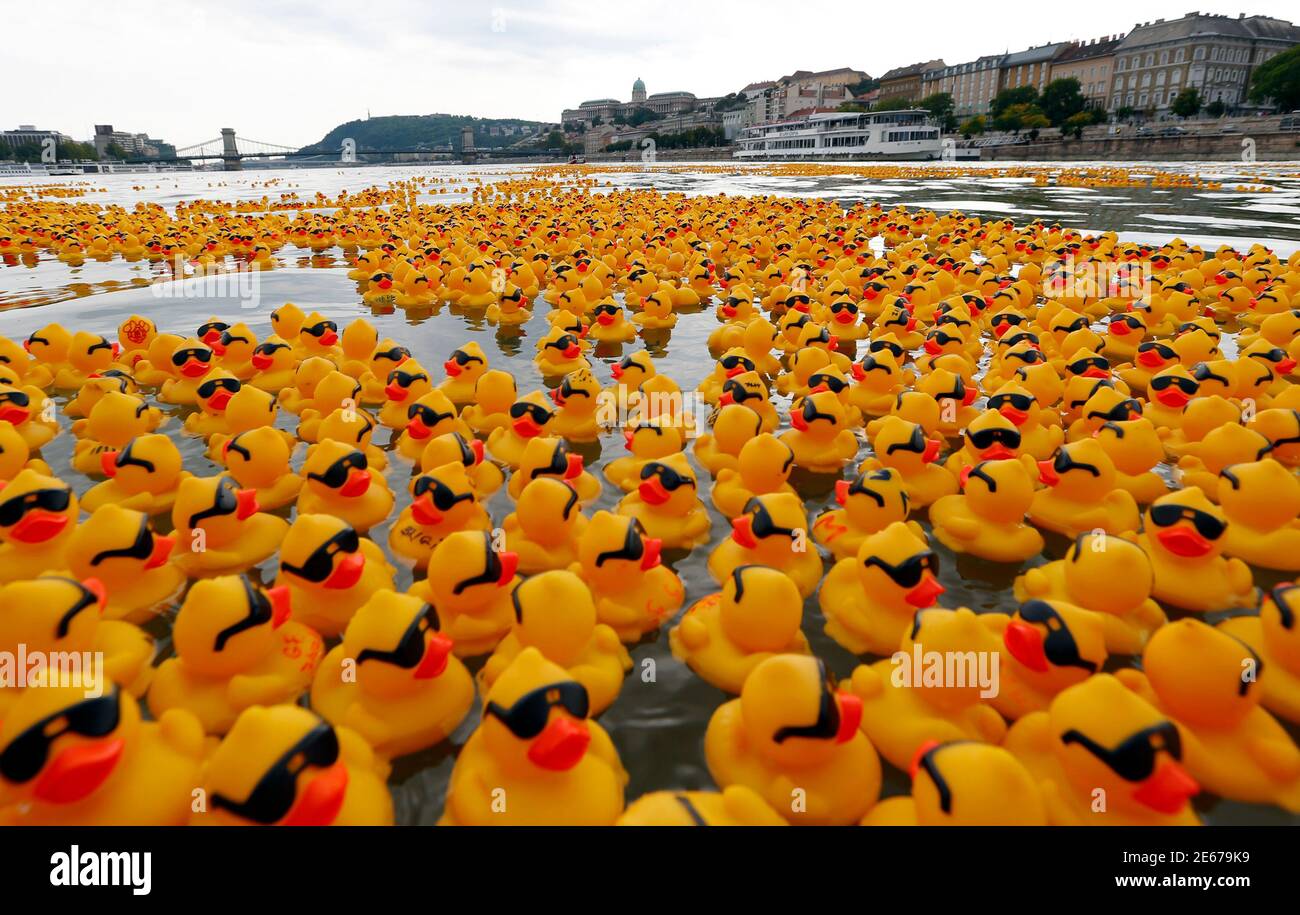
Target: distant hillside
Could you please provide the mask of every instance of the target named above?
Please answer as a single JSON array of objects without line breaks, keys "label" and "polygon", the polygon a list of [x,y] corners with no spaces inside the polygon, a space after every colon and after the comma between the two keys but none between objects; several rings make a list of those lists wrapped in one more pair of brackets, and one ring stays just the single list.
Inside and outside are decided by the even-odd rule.
[{"label": "distant hillside", "polygon": [[476,148],[493,148],[510,146],[527,136],[537,135],[540,122],[515,119],[485,119],[444,114],[383,116],[347,122],[333,129],[320,141],[303,148],[303,152],[336,152],[345,138],[354,139],[358,151],[393,149],[411,150],[444,147],[460,148],[462,126],[473,126]]}]

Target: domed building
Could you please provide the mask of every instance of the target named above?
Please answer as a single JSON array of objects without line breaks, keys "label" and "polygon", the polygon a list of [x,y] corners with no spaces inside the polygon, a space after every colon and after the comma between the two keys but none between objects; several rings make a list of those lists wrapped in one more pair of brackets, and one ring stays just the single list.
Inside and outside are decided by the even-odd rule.
[{"label": "domed building", "polygon": [[634,104],[646,101],[646,88],[644,82],[638,77],[635,81],[632,88],[632,94],[631,99]]},{"label": "domed building", "polygon": [[640,109],[647,109],[660,117],[671,117],[680,116],[699,110],[709,110],[716,99],[698,99],[693,93],[681,91],[667,92],[648,95],[644,81],[637,77],[632,86],[631,101],[621,102],[615,99],[606,98],[584,101],[575,109],[564,109],[560,122],[565,125],[583,124],[588,127],[624,122]]}]

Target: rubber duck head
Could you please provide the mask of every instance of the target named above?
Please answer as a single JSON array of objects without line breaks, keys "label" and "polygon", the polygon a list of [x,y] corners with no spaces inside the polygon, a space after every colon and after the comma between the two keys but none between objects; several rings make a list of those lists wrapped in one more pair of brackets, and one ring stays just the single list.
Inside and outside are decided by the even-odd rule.
[{"label": "rubber duck head", "polygon": [[304,319],[297,338],[305,353],[313,355],[329,351],[338,344],[339,336],[336,322],[328,319],[317,312],[313,312]]},{"label": "rubber duck head", "polygon": [[44,544],[68,531],[76,522],[79,511],[77,499],[70,487],[58,479],[43,475],[29,468],[23,470],[0,487],[0,541],[13,544],[36,545]]},{"label": "rubber duck head", "polygon": [[1063,601],[1030,600],[1021,605],[1003,632],[1003,645],[1008,654],[1025,669],[1020,674],[1041,691],[1054,693],[1080,682],[1100,670],[1108,657],[1102,620],[1099,615]]},{"label": "rubber duck head", "polygon": [[360,540],[356,531],[345,521],[330,515],[306,513],[298,515],[287,532],[280,548],[280,571],[293,583],[308,589],[346,590],[354,586],[365,571],[366,557],[360,548]]},{"label": "rubber duck head", "polygon": [[152,431],[158,425],[158,411],[147,404],[145,400],[138,396],[112,391],[103,395],[89,411],[86,424],[86,435],[89,439],[111,446],[123,445],[132,438]]},{"label": "rubber duck head", "polygon": [[1271,589],[1262,602],[1259,616],[1269,654],[1288,669],[1293,670],[1300,666],[1300,628],[1297,624],[1297,613],[1300,609],[1300,586],[1290,582],[1283,582]]},{"label": "rubber duck head", "polygon": [[327,415],[339,408],[356,408],[362,391],[362,384],[351,376],[336,370],[331,370],[323,376],[315,386],[312,394],[313,408],[323,415]]},{"label": "rubber duck head", "polygon": [[[243,523],[259,510],[255,490],[240,489],[232,478],[223,476],[205,477],[191,477],[184,479],[178,487],[172,514],[173,525],[178,535],[191,540],[201,528],[208,545],[229,544],[238,540]],[[195,542],[182,544],[180,548],[194,550],[199,545]]]},{"label": "rubber duck head", "polygon": [[583,577],[597,589],[621,586],[659,565],[662,544],[659,538],[647,537],[640,520],[602,510],[595,513],[578,539],[578,560],[583,569]]},{"label": "rubber duck head", "polygon": [[522,645],[535,647],[549,659],[563,666],[572,666],[578,662],[589,645],[597,622],[595,605],[587,585],[573,571],[551,570],[526,578],[511,594],[516,620],[514,633]]},{"label": "rubber duck head", "polygon": [[696,476],[683,454],[678,452],[645,463],[639,473],[638,493],[642,501],[667,515],[686,515],[698,501]]},{"label": "rubber duck head", "polygon": [[912,796],[919,825],[999,825],[1034,826],[1047,824],[1047,814],[1039,788],[1025,766],[1004,748],[975,741],[951,741],[943,744],[932,740],[920,745],[911,766]]},{"label": "rubber duck head", "polygon": [[483,373],[474,385],[474,403],[487,415],[507,413],[518,398],[517,386],[513,375],[502,370],[489,369]]},{"label": "rubber duck head", "polygon": [[171,491],[183,475],[183,459],[173,440],[164,434],[149,433],[130,439],[121,450],[101,452],[101,464],[105,475],[113,479],[122,490],[131,494],[147,492],[157,495]]},{"label": "rubber duck head", "polygon": [[847,426],[847,416],[844,405],[836,394],[828,389],[814,394],[810,394],[801,400],[799,408],[791,410],[790,419],[793,428],[802,434],[820,440],[829,441]]},{"label": "rubber duck head", "polygon": [[[230,397],[225,406],[224,413],[228,432],[235,434],[274,424],[280,410],[273,394],[251,385],[241,385]],[[203,397],[202,384],[197,395]]]},{"label": "rubber duck head", "polygon": [[1066,553],[1063,571],[1067,594],[1087,602],[1088,608],[1123,616],[1148,599],[1154,584],[1154,573],[1150,560],[1141,547],[1127,539],[1098,532],[1090,532],[1078,536]]},{"label": "rubber duck head", "polygon": [[624,356],[620,361],[611,366],[611,372],[615,382],[624,386],[629,390],[638,390],[644,381],[656,374],[656,368],[648,352],[642,350]]},{"label": "rubber duck head", "polygon": [[1102,501],[1115,487],[1115,469],[1113,461],[1095,438],[1086,438],[1063,446],[1052,459],[1038,461],[1039,480],[1064,497],[1080,502]]},{"label": "rubber duck head", "polygon": [[368,367],[371,374],[376,378],[386,379],[392,370],[410,358],[409,349],[397,343],[389,337],[379,342],[368,356]]},{"label": "rubber duck head", "polygon": [[584,471],[583,459],[581,455],[571,451],[564,440],[556,437],[544,436],[531,439],[525,447],[515,474],[522,481],[521,485],[525,487],[532,481],[544,477],[554,478],[572,484]]},{"label": "rubber duck head", "polygon": [[448,377],[466,385],[475,385],[488,368],[487,359],[480,345],[473,340],[454,350],[443,366]]},{"label": "rubber duck head", "polygon": [[1208,499],[1202,491],[1194,486],[1182,490],[1171,492],[1155,500],[1144,515],[1144,526],[1153,544],[1177,557],[1192,559],[1207,559],[1218,555],[1222,548],[1222,539],[1227,527],[1227,521],[1222,511]]},{"label": "rubber duck head", "polygon": [[549,660],[536,647],[525,647],[497,679],[485,697],[481,733],[485,748],[503,772],[514,775],[536,773],[538,769],[549,772],[563,772],[573,769],[585,756],[592,737],[588,724],[589,700],[586,689],[557,664]]},{"label": "rubber duck head", "polygon": [[980,394],[975,386],[967,384],[961,374],[942,367],[936,367],[917,382],[916,390],[928,395],[943,407],[948,405],[957,406],[970,406]]},{"label": "rubber duck head", "polygon": [[204,765],[203,786],[214,818],[235,825],[327,826],[337,818],[346,798],[349,776],[340,752],[339,737],[332,726],[311,711],[298,705],[250,706],[242,712]]},{"label": "rubber duck head", "polygon": [[1153,633],[1143,652],[1143,668],[1163,707],[1177,720],[1193,728],[1199,725],[1217,728],[1237,726],[1261,702],[1261,692],[1257,685],[1264,669],[1261,660],[1252,648],[1228,633],[1192,618],[1184,618],[1161,627]]},{"label": "rubber duck head", "polygon": [[860,583],[867,594],[880,595],[894,603],[905,603],[919,610],[929,607],[947,590],[937,581],[938,558],[925,540],[920,537],[904,522],[895,522],[884,529],[865,538],[858,551],[856,559]]},{"label": "rubber duck head", "polygon": [[1178,726],[1110,674],[1097,674],[1057,695],[1048,710],[1053,749],[1074,788],[1088,796],[1101,788],[1110,804],[1148,813],[1171,815],[1184,810],[1189,799],[1200,791],[1199,786],[1181,766],[1182,750]]},{"label": "rubber duck head", "polygon": [[476,495],[474,486],[466,471],[466,466],[459,459],[438,466],[413,478],[410,487],[413,499],[410,509],[413,519],[419,524],[426,526],[447,524],[454,528],[462,526],[475,511]]},{"label": "rubber duck head", "polygon": [[223,444],[224,463],[230,474],[241,487],[255,489],[272,486],[279,479],[290,473],[289,463],[291,448],[280,431],[266,425],[237,433]]},{"label": "rubber duck head", "polygon": [[320,423],[317,433],[318,440],[322,442],[329,440],[348,443],[360,450],[366,450],[370,445],[373,432],[375,428],[375,420],[367,411],[357,408],[339,407],[325,417]]},{"label": "rubber duck head", "polygon": [[268,374],[292,371],[297,364],[297,358],[289,344],[277,335],[271,335],[255,346],[250,357],[250,362],[255,369]]},{"label": "rubber duck head", "polygon": [[213,370],[215,355],[211,347],[197,337],[192,337],[182,341],[170,355],[171,370],[179,377],[195,383],[206,376]]},{"label": "rubber duck head", "polygon": [[429,565],[431,572],[428,582],[434,597],[435,605],[449,610],[483,606],[493,600],[500,591],[513,585],[518,564],[518,555],[511,551],[494,549],[494,541],[489,533],[481,531],[459,531],[449,535],[434,548]]},{"label": "rubber duck head", "polygon": [[111,592],[120,586],[134,583],[142,574],[165,565],[170,557],[177,538],[156,534],[150,527],[148,515],[110,503],[100,507],[83,523],[77,526],[68,542],[66,557],[69,569],[79,577],[100,579]]},{"label": "rubber duck head", "polygon": [[158,332],[156,324],[149,318],[134,314],[119,324],[117,334],[119,343],[123,352],[134,352],[142,354],[147,350]]},{"label": "rubber duck head", "polygon": [[441,631],[441,622],[435,607],[412,596],[382,589],[377,591],[360,607],[347,626],[342,642],[346,657],[357,659],[356,677],[358,686],[367,693],[386,699],[395,699],[408,694],[442,675],[450,664],[457,663],[452,656],[453,640]]},{"label": "rubber duck head", "polygon": [[832,689],[823,661],[807,655],[781,654],[763,660],[750,672],[743,685],[739,702],[746,742],[756,753],[778,766],[799,768],[825,763],[835,754],[837,747],[857,737],[862,712],[861,701],[857,696]]},{"label": "rubber duck head", "polygon": [[794,466],[794,455],[790,448],[776,436],[770,433],[756,433],[739,450],[739,470],[742,483],[752,492],[773,492],[779,490],[787,481]]},{"label": "rubber duck head", "polygon": [[1289,525],[1300,512],[1300,482],[1278,461],[1267,459],[1231,465],[1222,469],[1219,474],[1218,500],[1228,518],[1244,521],[1254,528],[1271,531]]},{"label": "rubber duck head", "polygon": [[223,415],[232,399],[243,387],[242,383],[231,374],[222,369],[213,369],[195,389],[196,404],[202,411],[211,415]]},{"label": "rubber duck head", "polygon": [[240,322],[228,327],[220,333],[215,342],[210,343],[221,364],[242,365],[250,362],[258,344],[258,339],[246,323]]},{"label": "rubber duck head", "polygon": [[22,691],[0,725],[0,792],[8,803],[39,802],[55,805],[73,805],[92,797],[114,773],[138,734],[141,716],[137,702],[115,685],[97,695],[89,696],[86,686],[49,683]]},{"label": "rubber duck head", "polygon": [[72,341],[72,335],[61,324],[53,323],[31,333],[23,344],[28,353],[37,361],[51,366],[67,362],[68,356]]},{"label": "rubber duck head", "polygon": [[468,439],[458,432],[454,432],[433,437],[429,442],[421,454],[420,465],[424,471],[428,472],[448,463],[458,463],[468,470],[477,466],[483,462],[485,454],[483,442],[478,439]]},{"label": "rubber duck head", "polygon": [[389,372],[386,381],[385,393],[389,402],[404,403],[413,403],[433,389],[429,375],[415,359],[411,358]]},{"label": "rubber duck head", "polygon": [[1027,387],[1014,381],[1009,381],[1000,386],[988,399],[987,404],[988,409],[996,411],[1018,428],[1034,428],[1042,422],[1042,410],[1033,394]]},{"label": "rubber duck head", "polygon": [[6,481],[11,479],[25,467],[30,457],[30,450],[24,439],[18,433],[12,424],[6,421],[0,421],[0,480]]},{"label": "rubber duck head", "polygon": [[727,454],[738,455],[746,444],[762,433],[762,420],[755,411],[738,404],[732,403],[722,407],[716,415],[713,426],[713,436],[718,449]]},{"label": "rubber duck head", "polygon": [[1178,329],[1170,346],[1174,349],[1183,365],[1190,366],[1216,359],[1220,353],[1219,345],[1222,334],[1211,318],[1203,318],[1182,324]]},{"label": "rubber duck head", "polygon": [[565,376],[559,386],[551,390],[550,395],[557,407],[578,414],[591,414],[596,410],[601,390],[600,386],[591,370],[584,367],[571,372]]},{"label": "rubber duck head", "polygon": [[408,424],[405,431],[415,442],[424,442],[433,437],[455,431],[458,426],[456,407],[444,392],[435,388],[427,391],[407,407]]},{"label": "rubber duck head", "polygon": [[525,439],[534,438],[542,434],[555,413],[552,403],[539,391],[531,391],[511,404],[508,411],[511,421],[511,428],[517,436]]},{"label": "rubber duck head", "polygon": [[368,491],[373,480],[365,451],[344,442],[328,439],[310,447],[302,469],[307,488],[320,498],[325,500],[359,498]]},{"label": "rubber duck head", "polygon": [[800,497],[791,492],[778,492],[754,496],[748,500],[741,515],[733,519],[731,539],[746,551],[746,556],[754,563],[778,566],[789,559],[807,535],[807,520]]},{"label": "rubber duck head", "polygon": [[880,419],[874,427],[872,443],[874,452],[884,465],[898,469],[905,476],[919,472],[927,465],[937,460],[944,443],[938,439],[927,439],[924,428],[917,423],[892,415]]},{"label": "rubber duck head", "polygon": [[263,590],[251,584],[246,577],[237,574],[197,581],[186,595],[173,624],[173,641],[176,652],[188,669],[207,677],[228,678],[253,668],[277,650],[274,631],[291,617],[290,591],[285,585]]},{"label": "rubber duck head", "polygon": [[1036,360],[1034,363],[1019,365],[1014,371],[1013,378],[1032,392],[1037,402],[1042,406],[1051,406],[1057,404],[1062,398],[1066,384],[1050,362]]},{"label": "rubber duck head", "polygon": [[0,589],[0,597],[11,610],[0,616],[0,646],[16,651],[18,645],[26,645],[28,651],[57,650],[75,651],[92,650],[98,628],[100,615],[107,605],[107,590],[99,579],[91,577],[82,580],[58,574],[45,574],[38,577],[16,581]]},{"label": "rubber duck head", "polygon": [[1265,437],[1269,444],[1269,455],[1276,460],[1288,467],[1300,466],[1300,410],[1278,407],[1258,412],[1246,426],[1252,430],[1258,432]]},{"label": "rubber duck head", "polygon": [[195,336],[206,344],[216,349],[222,333],[229,329],[230,324],[214,316],[203,323],[197,328]]},{"label": "rubber duck head", "polygon": [[378,345],[378,335],[373,325],[363,318],[357,318],[348,324],[341,333],[340,340],[343,353],[346,358],[359,362],[365,362],[369,360]]},{"label": "rubber duck head", "polygon": [[801,626],[803,601],[796,584],[785,573],[764,565],[743,565],[734,568],[723,585],[719,605],[719,623],[727,638],[746,653],[778,652],[790,645]]},{"label": "rubber duck head", "polygon": [[836,482],[835,500],[845,510],[849,523],[860,530],[877,531],[896,521],[904,521],[910,509],[910,502],[901,472],[891,468],[877,470],[862,470],[853,480],[840,480]]},{"label": "rubber duck head", "polygon": [[536,543],[557,544],[568,542],[574,535],[584,518],[579,508],[577,491],[561,479],[549,476],[540,476],[527,483],[518,497],[515,517],[525,536]]},{"label": "rubber duck head", "polygon": [[1018,457],[1022,439],[1021,433],[1014,423],[997,410],[989,409],[982,412],[971,421],[962,432],[967,451],[981,461],[998,461],[1012,459]]},{"label": "rubber duck head", "polygon": [[111,342],[101,335],[83,331],[77,331],[70,340],[68,351],[68,362],[72,367],[85,374],[105,371],[112,365],[119,352],[118,344]]}]

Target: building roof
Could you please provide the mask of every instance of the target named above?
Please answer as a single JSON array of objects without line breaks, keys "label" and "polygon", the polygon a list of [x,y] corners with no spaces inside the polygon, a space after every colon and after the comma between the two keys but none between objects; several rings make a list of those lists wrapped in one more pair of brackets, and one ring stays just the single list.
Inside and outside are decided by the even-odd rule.
[{"label": "building roof", "polygon": [[1087,42],[1075,44],[1067,49],[1057,58],[1057,62],[1061,63],[1081,61],[1112,55],[1123,40],[1125,36],[1105,36],[1105,37]]},{"label": "building roof", "polygon": [[647,99],[661,99],[679,97],[691,98],[693,99],[697,97],[692,93],[683,91],[668,91],[649,95]]},{"label": "building roof", "polygon": [[1008,53],[1002,63],[1003,67],[1011,67],[1053,60],[1059,54],[1069,46],[1066,42],[1043,45],[1017,52]]},{"label": "building roof", "polygon": [[740,92],[754,91],[769,88],[775,85],[775,81],[761,81],[757,82],[752,82],[741,89]]},{"label": "building roof", "polygon": [[645,85],[643,81],[638,77],[634,82],[633,87],[633,91],[645,91]]},{"label": "building roof", "polygon": [[1245,39],[1261,39],[1296,43],[1300,41],[1300,28],[1287,21],[1261,16],[1240,16],[1236,18],[1224,15],[1191,13],[1179,19],[1166,21],[1161,19],[1137,25],[1119,45],[1119,51],[1162,43],[1182,41],[1199,37],[1221,37]]},{"label": "building roof", "polygon": [[895,68],[885,73],[880,79],[882,83],[889,80],[895,80],[919,75],[928,70],[943,68],[945,64],[942,59],[920,62],[907,66]]},{"label": "building roof", "polygon": [[609,98],[590,100],[580,103],[579,109],[584,108],[608,105],[611,104],[621,104],[620,100]]},{"label": "building roof", "polygon": [[781,84],[819,77],[836,76],[846,74],[854,75],[860,79],[867,78],[867,74],[850,67],[842,67],[820,71],[797,70],[787,76],[781,77],[777,82]]}]

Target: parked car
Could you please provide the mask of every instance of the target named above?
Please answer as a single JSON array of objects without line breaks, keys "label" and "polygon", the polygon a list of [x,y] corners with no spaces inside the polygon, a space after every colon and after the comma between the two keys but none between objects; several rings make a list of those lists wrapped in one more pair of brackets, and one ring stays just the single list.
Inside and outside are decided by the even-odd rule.
[{"label": "parked car", "polygon": [[1150,136],[1154,134],[1151,128],[1146,126],[1141,126],[1143,127],[1138,127],[1135,133],[1136,136]]},{"label": "parked car", "polygon": [[1160,131],[1160,135],[1164,137],[1174,137],[1187,135],[1188,131],[1184,128],[1177,126],[1167,126]]},{"label": "parked car", "polygon": [[1221,134],[1240,134],[1241,132],[1240,128],[1234,124],[1225,124],[1220,127],[1219,132]]}]

